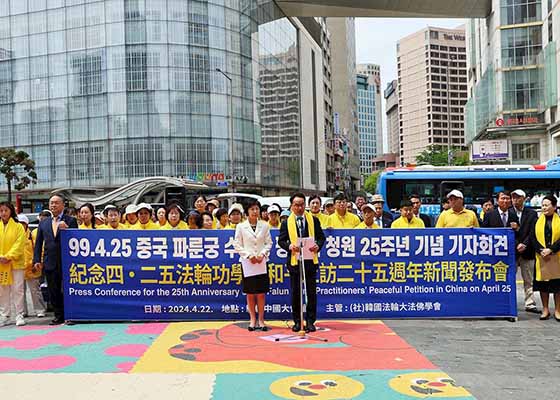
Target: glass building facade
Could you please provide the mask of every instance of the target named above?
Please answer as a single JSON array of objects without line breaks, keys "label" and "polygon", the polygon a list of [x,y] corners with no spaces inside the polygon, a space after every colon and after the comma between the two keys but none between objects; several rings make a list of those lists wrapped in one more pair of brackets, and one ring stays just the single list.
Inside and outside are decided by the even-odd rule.
[{"label": "glass building facade", "polygon": [[[28,152],[35,161],[39,180],[36,189],[59,187],[116,187],[145,176],[191,176],[210,173],[241,176],[254,186],[297,187],[301,186],[298,39],[298,31],[271,0],[103,0],[0,0],[0,147],[15,147]],[[229,115],[233,116],[233,142],[230,138]],[[233,143],[234,160],[229,162],[230,147]],[[218,69],[226,73],[231,82]]]},{"label": "glass building facade", "polygon": [[372,161],[377,155],[377,132],[376,109],[376,86],[370,83],[367,75],[357,75],[357,94],[358,116],[358,124],[360,147],[360,172],[361,176],[367,177],[373,172]]}]

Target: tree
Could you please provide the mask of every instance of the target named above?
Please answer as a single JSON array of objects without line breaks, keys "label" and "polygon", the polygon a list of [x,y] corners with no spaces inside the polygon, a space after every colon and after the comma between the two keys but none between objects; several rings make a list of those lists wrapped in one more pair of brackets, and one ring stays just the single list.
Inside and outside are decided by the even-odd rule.
[{"label": "tree", "polygon": [[449,154],[447,147],[431,145],[416,157],[416,161],[418,165],[424,164],[436,166],[441,166],[454,165],[458,166],[469,165],[469,158],[468,154],[458,149],[454,148],[451,149],[451,154]]},{"label": "tree", "polygon": [[25,151],[16,151],[15,149],[7,148],[0,148],[0,173],[5,177],[8,189],[8,201],[11,202],[12,186],[18,191],[23,190],[32,183],[37,183],[37,175],[35,171],[35,163]]},{"label": "tree", "polygon": [[369,193],[376,193],[377,186],[377,182],[380,174],[381,174],[382,170],[379,170],[373,173],[365,180],[364,185],[365,190]]}]

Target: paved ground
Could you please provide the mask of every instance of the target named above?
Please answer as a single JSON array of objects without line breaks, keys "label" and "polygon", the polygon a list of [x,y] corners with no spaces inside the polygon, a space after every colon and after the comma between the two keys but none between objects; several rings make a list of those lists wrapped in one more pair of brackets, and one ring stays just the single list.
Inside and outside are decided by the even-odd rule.
[{"label": "paved ground", "polygon": [[517,399],[522,400],[537,399],[541,400],[558,399],[560,395],[560,323],[552,319],[545,321],[538,321],[539,315],[526,313],[522,304],[523,294],[518,285],[518,299],[519,321],[514,323],[502,320],[451,320],[447,321],[419,320],[399,320],[385,321],[387,325],[440,368],[458,381],[474,396],[479,400],[506,399]]}]

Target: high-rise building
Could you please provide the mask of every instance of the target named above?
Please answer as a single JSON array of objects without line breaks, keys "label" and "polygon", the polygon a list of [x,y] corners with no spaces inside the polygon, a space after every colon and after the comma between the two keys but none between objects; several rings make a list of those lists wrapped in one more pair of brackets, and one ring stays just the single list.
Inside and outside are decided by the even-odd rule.
[{"label": "high-rise building", "polygon": [[363,182],[372,172],[372,161],[379,153],[378,148],[379,144],[377,132],[378,131],[377,122],[377,86],[374,81],[375,77],[366,75],[358,74],[357,79],[358,124],[360,145],[360,172]]},{"label": "high-rise building", "polygon": [[385,114],[386,112],[387,130],[387,140],[388,146],[387,153],[399,155],[399,121],[398,108],[399,104],[398,97],[398,84],[397,80],[394,80],[389,82],[384,92],[384,96],[386,103]]},{"label": "high-rise building", "polygon": [[169,176],[202,177],[210,174],[232,176],[240,181],[240,186],[264,193],[282,193],[301,188],[311,191],[325,191],[323,150],[317,151],[324,129],[322,55],[319,24],[312,18],[304,24],[300,20],[286,17],[272,0],[224,2],[186,0],[18,1],[0,0],[0,147],[17,147],[28,152],[35,161],[39,180],[31,189],[45,193],[56,187],[109,189],[120,186],[141,177],[162,175]]},{"label": "high-rise building", "polygon": [[463,27],[456,29],[445,29],[433,27],[429,27],[399,40],[397,47],[399,118],[399,138],[400,148],[399,157],[402,164],[415,163],[417,155],[430,145],[461,149],[465,148],[464,125],[464,108],[467,98],[467,73],[465,39],[465,32]]},{"label": "high-rise building", "polygon": [[372,78],[371,83],[375,88],[375,118],[376,122],[375,139],[376,143],[375,156],[379,156],[387,151],[384,146],[383,129],[382,100],[383,93],[382,95],[383,90],[381,84],[381,78],[380,65],[368,63],[366,64],[357,64],[357,74],[365,75]]},{"label": "high-rise building", "polygon": [[356,65],[355,32],[355,23],[354,18],[327,18],[327,27],[331,34],[331,61],[332,75],[334,142],[333,149],[335,156],[335,189],[350,192],[356,191],[360,186],[360,172],[358,119],[357,108]]},{"label": "high-rise building", "polygon": [[[538,164],[560,154],[560,122],[557,111],[559,87],[557,74],[558,54],[556,39],[559,26],[560,8],[553,6],[553,1],[495,0],[492,4],[492,13],[485,19],[471,20],[467,25],[467,43],[469,90],[469,99],[466,110],[467,140],[474,152],[481,142],[490,140],[502,149],[502,163],[521,164]],[[477,154],[483,162],[489,155]]]}]

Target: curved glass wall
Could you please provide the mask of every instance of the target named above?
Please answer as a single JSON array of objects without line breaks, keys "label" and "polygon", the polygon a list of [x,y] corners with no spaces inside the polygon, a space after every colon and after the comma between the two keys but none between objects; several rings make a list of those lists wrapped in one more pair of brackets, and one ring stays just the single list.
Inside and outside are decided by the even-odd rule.
[{"label": "curved glass wall", "polygon": [[[272,1],[230,0],[193,1],[189,0],[0,0],[0,146],[13,146],[28,152],[36,162],[39,179],[38,188],[109,186],[118,186],[140,177],[156,175],[191,176],[203,173],[222,173],[245,177],[250,184],[284,187],[300,186],[300,161],[299,84],[297,30]],[[233,118],[233,163],[229,163],[230,135],[230,93]],[[226,73],[231,82],[218,69]]]}]

